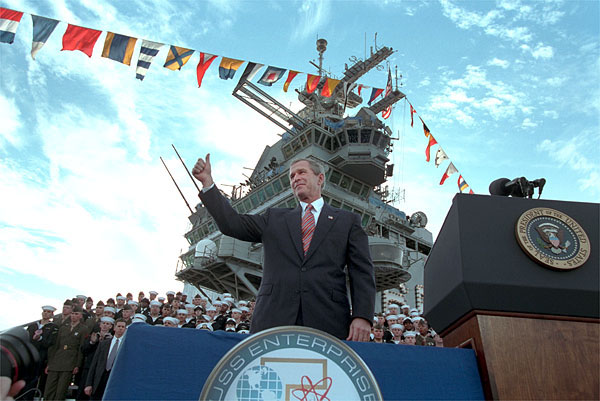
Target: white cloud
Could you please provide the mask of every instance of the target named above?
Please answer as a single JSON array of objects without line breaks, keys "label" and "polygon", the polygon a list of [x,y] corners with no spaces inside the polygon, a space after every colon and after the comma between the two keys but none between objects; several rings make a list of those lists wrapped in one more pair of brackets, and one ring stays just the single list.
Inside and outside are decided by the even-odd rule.
[{"label": "white cloud", "polygon": [[293,31],[292,38],[297,39],[304,39],[316,33],[318,29],[326,24],[329,18],[331,10],[331,0],[303,0],[299,9],[298,8],[299,19],[296,24],[295,30]]},{"label": "white cloud", "polygon": [[491,66],[495,66],[500,67],[504,69],[509,68],[507,67],[511,64],[506,60],[502,60],[497,58],[495,58],[489,61],[488,61],[487,65]]},{"label": "white cloud", "polygon": [[2,129],[0,129],[0,149],[6,146],[7,143],[15,147],[20,147],[22,144],[22,140],[18,134],[18,131],[22,125],[20,119],[21,114],[19,109],[16,105],[14,99],[10,99],[4,96],[0,93],[0,121],[2,121]]},{"label": "white cloud", "polygon": [[537,127],[538,124],[530,120],[532,119],[529,118],[525,118],[521,124],[522,128],[530,128]]},{"label": "white cloud", "polygon": [[543,59],[548,59],[552,58],[554,54],[554,49],[550,46],[544,46],[543,43],[539,43],[536,47],[532,52],[532,56],[536,59],[540,58]]},{"label": "white cloud", "polygon": [[553,110],[547,110],[543,112],[543,114],[544,116],[549,117],[553,119],[558,119],[559,115],[558,112],[557,112]]}]

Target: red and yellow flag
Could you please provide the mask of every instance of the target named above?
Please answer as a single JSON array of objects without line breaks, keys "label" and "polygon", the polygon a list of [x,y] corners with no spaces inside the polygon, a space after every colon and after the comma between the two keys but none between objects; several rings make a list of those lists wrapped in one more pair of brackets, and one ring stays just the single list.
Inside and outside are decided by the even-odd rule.
[{"label": "red and yellow flag", "polygon": [[307,78],[306,89],[308,93],[313,93],[316,89],[319,83],[321,78],[320,76],[316,75],[307,74]]},{"label": "red and yellow flag", "polygon": [[290,70],[288,74],[288,76],[285,82],[283,87],[283,91],[286,92],[288,91],[289,86],[294,78],[296,77],[299,72],[297,71]]},{"label": "red and yellow flag", "polygon": [[321,92],[321,95],[325,97],[330,97],[337,86],[340,82],[342,80],[330,79],[332,78],[327,78],[325,83]]}]

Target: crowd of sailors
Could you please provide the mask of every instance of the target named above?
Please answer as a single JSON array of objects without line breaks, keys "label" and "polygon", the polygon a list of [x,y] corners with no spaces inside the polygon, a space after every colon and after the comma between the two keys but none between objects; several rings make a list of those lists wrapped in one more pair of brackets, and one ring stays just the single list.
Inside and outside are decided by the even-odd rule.
[{"label": "crowd of sailors", "polygon": [[[20,395],[20,399],[39,399],[43,393],[44,400],[64,400],[67,396],[80,400],[101,399],[119,346],[119,340],[131,324],[143,324],[214,331],[221,330],[243,334],[249,334],[255,301],[235,300],[231,294],[226,293],[212,300],[199,294],[190,299],[180,292],[168,291],[164,298],[155,291],[150,291],[148,295],[140,291],[136,300],[130,292],[123,296],[120,292],[113,298],[96,302],[90,297],[79,295],[64,302],[61,313],[55,314],[57,308],[47,305],[42,307],[42,319],[26,325],[30,340],[40,352],[40,362],[37,370],[38,378],[30,381]],[[373,319],[371,341],[377,343],[430,346],[443,347],[442,340],[415,308],[405,304],[401,305],[390,303],[383,312],[376,314]]]}]

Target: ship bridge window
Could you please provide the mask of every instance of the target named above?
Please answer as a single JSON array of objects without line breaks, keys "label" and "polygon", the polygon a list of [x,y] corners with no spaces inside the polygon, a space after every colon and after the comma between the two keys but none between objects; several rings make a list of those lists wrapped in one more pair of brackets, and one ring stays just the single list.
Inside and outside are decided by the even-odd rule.
[{"label": "ship bridge window", "polygon": [[376,146],[377,146],[379,141],[381,137],[381,132],[379,131],[375,131],[373,135],[372,141],[371,143]]},{"label": "ship bridge window", "polygon": [[243,204],[246,211],[250,211],[248,210],[252,209],[252,206],[250,201],[249,198],[245,198],[247,199],[244,199]]},{"label": "ship bridge window", "polygon": [[351,183],[351,179],[347,176],[344,175],[340,183],[340,187],[344,189],[348,189],[350,187]]},{"label": "ship bridge window", "polygon": [[332,198],[331,201],[331,206],[338,208],[340,208],[342,204],[340,201]]},{"label": "ship bridge window", "polygon": [[379,149],[380,148],[383,150],[385,150],[387,147],[390,141],[389,137],[382,135],[379,145]]},{"label": "ship bridge window", "polygon": [[346,140],[346,135],[344,131],[337,133],[337,137],[341,145],[342,146],[346,145],[347,141]]},{"label": "ship bridge window", "polygon": [[348,139],[349,143],[358,143],[358,130],[354,129],[349,129],[348,132]]},{"label": "ship bridge window", "polygon": [[407,248],[411,249],[416,250],[416,244],[415,240],[414,240],[410,238],[406,238],[406,244]]},{"label": "ship bridge window", "polygon": [[356,194],[359,195],[361,191],[362,185],[362,184],[357,181],[354,181],[350,189],[351,192]]},{"label": "ship bridge window", "polygon": [[366,185],[363,185],[362,190],[361,188],[360,196],[366,198],[368,196],[370,188]]},{"label": "ship bridge window", "polygon": [[361,133],[360,143],[370,143],[371,136],[372,130],[368,129],[363,129],[362,128]]},{"label": "ship bridge window", "polygon": [[372,217],[365,213],[362,217],[362,221],[361,222],[363,227],[367,227],[370,221],[371,218]]},{"label": "ship bridge window", "polygon": [[336,170],[332,170],[330,181],[332,184],[339,185],[339,183],[342,177],[342,174]]},{"label": "ship bridge window", "polygon": [[274,180],[272,184],[274,190],[276,194],[282,192],[283,188],[281,183],[280,180]]},{"label": "ship bridge window", "polygon": [[265,187],[265,191],[268,198],[270,198],[274,196],[274,193],[273,186],[270,184]]},{"label": "ship bridge window", "polygon": [[258,191],[257,195],[259,204],[263,204],[266,200],[266,196],[265,191],[266,190],[262,189]]},{"label": "ship bridge window", "polygon": [[344,203],[342,206],[342,208],[343,210],[352,211],[352,207]]},{"label": "ship bridge window", "polygon": [[431,247],[421,243],[418,243],[418,252],[423,254],[428,256],[431,250]]},{"label": "ship bridge window", "polygon": [[381,233],[382,237],[387,238],[389,238],[389,229],[387,227],[383,226],[381,226]]},{"label": "ship bridge window", "polygon": [[314,143],[316,143],[318,144],[321,138],[322,134],[320,131],[314,131]]},{"label": "ship bridge window", "polygon": [[291,158],[293,154],[293,149],[292,151],[291,145],[285,145],[282,149],[284,157],[287,159]]},{"label": "ship bridge window", "polygon": [[259,203],[257,197],[256,193],[254,193],[250,195],[250,201],[252,205],[253,208],[257,207]]},{"label": "ship bridge window", "polygon": [[283,174],[281,178],[281,182],[284,188],[290,188],[290,184],[289,177],[287,174]]}]

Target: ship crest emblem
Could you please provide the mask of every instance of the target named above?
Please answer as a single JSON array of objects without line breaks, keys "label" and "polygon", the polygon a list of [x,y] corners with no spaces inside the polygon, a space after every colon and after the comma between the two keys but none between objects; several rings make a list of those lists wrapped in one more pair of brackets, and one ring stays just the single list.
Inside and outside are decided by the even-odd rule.
[{"label": "ship crest emblem", "polygon": [[590,252],[590,243],[587,235],[583,229],[573,218],[558,210],[547,208],[533,208],[524,212],[517,221],[515,228],[515,233],[519,244],[525,253],[534,260],[543,266],[558,270],[570,270],[581,266],[588,260]]}]

